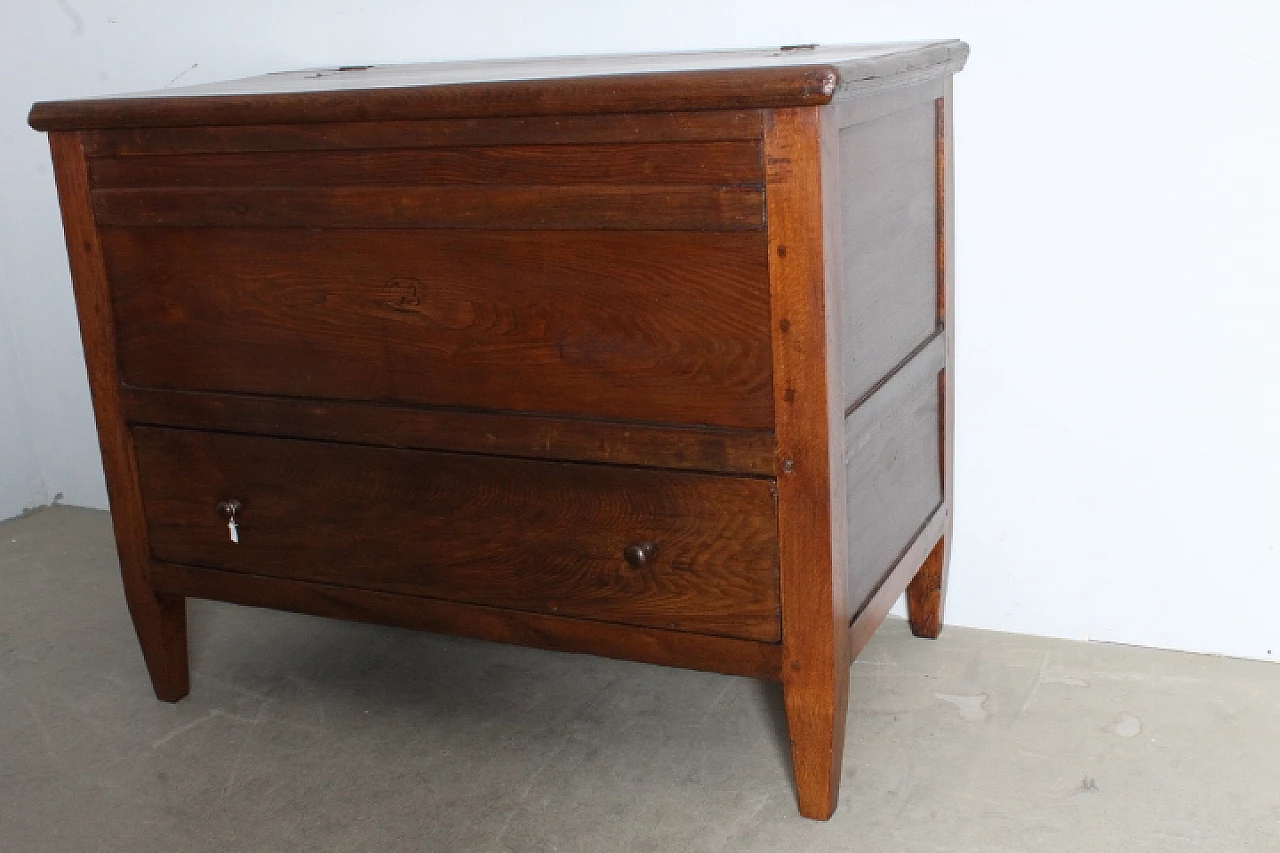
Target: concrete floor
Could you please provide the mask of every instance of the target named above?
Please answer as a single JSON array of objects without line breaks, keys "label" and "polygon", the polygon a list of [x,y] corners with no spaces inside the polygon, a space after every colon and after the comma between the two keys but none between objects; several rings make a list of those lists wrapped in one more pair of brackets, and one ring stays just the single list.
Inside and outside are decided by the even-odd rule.
[{"label": "concrete floor", "polygon": [[779,690],[751,680],[523,649],[201,602],[190,603],[194,692],[174,707],[153,700],[119,588],[108,517],[99,511],[51,509],[0,524],[0,851],[590,851],[1037,851],[1280,852],[1280,667],[1270,664],[953,629],[937,642],[914,640],[900,621],[887,622],[854,668],[842,805],[831,823],[814,823],[796,816]]}]

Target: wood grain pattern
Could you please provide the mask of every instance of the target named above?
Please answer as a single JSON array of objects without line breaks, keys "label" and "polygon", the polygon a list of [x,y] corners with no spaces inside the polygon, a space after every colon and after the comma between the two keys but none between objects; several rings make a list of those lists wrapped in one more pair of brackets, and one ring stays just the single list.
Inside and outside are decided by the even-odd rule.
[{"label": "wood grain pattern", "polygon": [[844,524],[844,478],[839,354],[837,343],[839,308],[839,220],[834,196],[839,185],[839,161],[834,155],[834,116],[828,111],[789,109],[766,114],[767,187],[774,332],[774,385],[779,466],[779,543],[781,563],[784,661],[783,683],[800,811],[807,817],[825,820],[834,812],[840,784],[848,690],[847,598],[844,585],[847,544]]},{"label": "wood grain pattern", "polygon": [[626,143],[699,142],[761,139],[763,118],[758,110],[719,111],[511,117],[376,122],[372,121],[226,126],[123,128],[84,132],[85,150],[92,156],[113,156],[361,149],[398,149],[467,146],[516,145],[569,145]]},{"label": "wood grain pattern", "polygon": [[935,639],[940,635],[943,617],[945,537],[940,537],[912,578],[906,592],[909,623],[913,634],[919,638]]},{"label": "wood grain pattern", "polygon": [[861,94],[955,73],[964,65],[969,49],[963,42],[951,41],[889,44],[814,46],[805,48],[543,58],[324,69],[269,75],[226,83],[161,90],[121,97],[35,104],[28,122],[38,130],[141,126],[170,127],[205,125],[399,120],[429,118],[802,107],[829,103],[836,94]]},{"label": "wood grain pattern", "polygon": [[120,361],[123,380],[135,386],[464,407],[753,429],[770,429],[773,411],[769,341],[766,244],[763,234],[475,233],[471,232],[106,229],[104,236],[120,330]]},{"label": "wood grain pattern", "polygon": [[880,118],[847,127],[840,132],[844,274],[843,284],[842,361],[845,407],[857,400],[939,327],[937,312],[935,134],[934,105],[929,100]]},{"label": "wood grain pattern", "polygon": [[89,212],[89,184],[85,156],[77,133],[52,133],[50,139],[55,176],[62,205],[63,222],[90,388],[103,462],[125,596],[156,697],[174,703],[189,693],[189,682],[185,600],[179,596],[157,593],[147,582],[145,574],[149,558],[148,536],[129,431],[121,414],[113,314],[99,234]]},{"label": "wood grain pattern", "polygon": [[781,668],[781,645],[544,615],[388,593],[154,562],[149,575],[156,587],[170,594],[299,612],[334,618],[377,623],[557,651],[590,653],[607,657],[778,681]]},{"label": "wood grain pattern", "polygon": [[850,613],[859,611],[912,540],[921,524],[934,513],[944,498],[941,478],[939,373],[944,365],[945,341],[939,335],[887,381],[845,420],[845,437],[848,492],[847,519],[850,540],[847,587]]},{"label": "wood grain pattern", "polygon": [[468,452],[529,458],[604,463],[759,476],[775,475],[773,432],[687,427],[534,416],[527,414],[409,407],[328,400],[289,399],[226,394],[181,392],[127,387],[121,391],[124,416],[132,423],[321,440],[389,447]]},{"label": "wood grain pattern", "polygon": [[756,140],[720,142],[643,144],[516,145],[294,152],[271,152],[105,157],[90,160],[91,177],[94,188],[361,186],[542,185],[610,184],[697,185],[761,185],[763,180],[760,146]]},{"label": "wood grain pattern", "polygon": [[[778,640],[777,523],[771,484],[765,480],[425,452],[138,427],[133,429],[153,556],[163,561],[568,616],[765,641]],[[640,571],[622,558],[628,544],[656,542],[658,559]],[[242,502],[237,545],[214,506],[231,498]]]},{"label": "wood grain pattern", "polygon": [[337,187],[106,189],[93,191],[93,211],[100,226],[260,227],[265,228],[446,228],[556,230],[578,229],[739,231],[760,229],[763,224],[762,191],[747,187],[577,185],[573,186],[439,187]]}]

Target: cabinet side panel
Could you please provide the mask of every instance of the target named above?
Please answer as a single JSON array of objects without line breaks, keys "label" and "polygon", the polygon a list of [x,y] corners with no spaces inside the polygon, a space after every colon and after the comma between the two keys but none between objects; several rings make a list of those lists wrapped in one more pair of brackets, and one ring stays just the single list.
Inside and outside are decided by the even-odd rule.
[{"label": "cabinet side panel", "polygon": [[941,377],[946,345],[941,335],[937,337],[851,414],[846,424],[846,456],[848,492],[849,555],[848,598],[850,613],[857,615],[939,507],[943,496],[941,442]]},{"label": "cabinet side panel", "polygon": [[939,324],[937,242],[936,116],[933,101],[923,101],[914,106],[844,128],[839,132],[843,266],[841,348],[844,406],[848,409],[860,400],[936,330]]}]

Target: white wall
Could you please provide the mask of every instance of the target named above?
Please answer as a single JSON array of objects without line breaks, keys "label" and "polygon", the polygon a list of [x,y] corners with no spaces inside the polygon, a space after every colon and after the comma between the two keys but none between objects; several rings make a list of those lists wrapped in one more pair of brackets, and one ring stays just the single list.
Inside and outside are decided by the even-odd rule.
[{"label": "white wall", "polygon": [[17,349],[10,322],[12,313],[7,309],[4,290],[0,290],[0,520],[48,502],[49,498],[30,431],[30,408],[22,385],[24,373],[17,359]]},{"label": "white wall", "polygon": [[[973,59],[956,83],[958,233],[957,516],[949,620],[955,624],[1275,659],[1280,655],[1280,555],[1277,551],[1280,511],[1280,337],[1272,330],[1280,310],[1280,127],[1278,111],[1280,3],[1257,2],[885,0],[784,5],[761,0],[612,2],[458,3],[231,0],[203,4],[55,0],[10,5],[0,37],[0,130],[5,203],[0,274],[32,415],[26,435],[0,424],[0,460],[22,457],[22,442],[34,443],[46,487],[3,467],[0,509],[16,505],[7,492],[64,493],[68,502],[102,506],[104,499],[46,150],[22,120],[30,101],[207,81],[304,66],[436,59],[951,37],[969,40]],[[0,402],[9,406],[12,362],[0,323]]]}]

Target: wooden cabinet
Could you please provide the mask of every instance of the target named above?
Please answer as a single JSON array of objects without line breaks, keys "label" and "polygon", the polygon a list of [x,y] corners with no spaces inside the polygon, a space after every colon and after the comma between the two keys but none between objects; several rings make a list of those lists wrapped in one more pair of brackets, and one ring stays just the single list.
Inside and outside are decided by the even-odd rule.
[{"label": "wooden cabinet", "polygon": [[127,600],[158,697],[175,702],[188,692],[184,599],[199,597],[776,680],[784,687],[801,813],[826,819],[837,805],[850,663],[905,588],[916,633],[936,637],[941,620],[950,488],[951,214],[950,77],[964,65],[967,46],[945,42],[317,70],[124,97],[36,104],[30,120],[51,142]]}]

